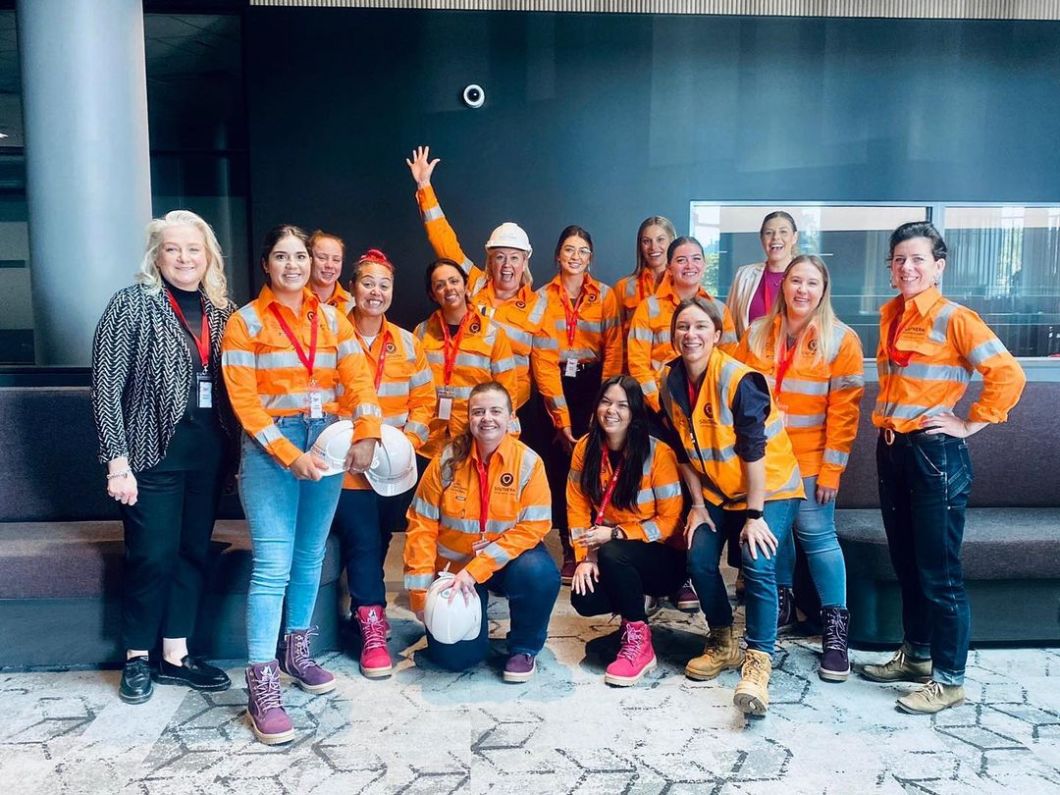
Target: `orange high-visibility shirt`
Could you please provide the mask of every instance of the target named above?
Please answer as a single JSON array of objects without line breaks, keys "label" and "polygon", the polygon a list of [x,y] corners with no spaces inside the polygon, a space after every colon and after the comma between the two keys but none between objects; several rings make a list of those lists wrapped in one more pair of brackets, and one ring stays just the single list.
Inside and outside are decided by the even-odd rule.
[{"label": "orange high-visibility shirt", "polygon": [[[671,361],[676,355],[672,346],[670,330],[672,316],[681,299],[674,290],[670,275],[666,273],[657,291],[638,307],[632,318],[627,339],[627,354],[629,374],[640,383],[647,403],[655,411],[660,411],[660,401],[657,386],[659,373],[667,362]],[[734,351],[738,342],[731,315],[725,304],[700,287],[699,295],[715,304],[723,318],[723,327],[718,345],[726,354]]]},{"label": "orange high-visibility shirt", "polygon": [[619,304],[621,315],[623,340],[628,336],[630,322],[637,307],[654,293],[659,285],[656,283],[654,271],[647,267],[643,267],[636,273],[622,277],[615,284],[613,288]]},{"label": "orange high-visibility shirt", "polygon": [[[495,379],[513,396],[517,389],[515,360],[505,333],[500,326],[481,316],[473,307],[468,307],[469,317],[455,359],[450,382],[445,382],[445,338],[442,326],[445,321],[440,309],[435,311],[429,318],[418,325],[414,333],[420,341],[433,375],[433,381],[438,400],[448,397],[452,401],[450,419],[446,421],[435,416],[430,422],[428,442],[420,449],[419,454],[427,458],[436,456],[447,442],[459,436],[468,426],[468,402],[472,387]],[[513,419],[513,432],[517,435],[519,431],[517,419]]]},{"label": "orange high-visibility shirt", "polygon": [[354,420],[354,440],[378,438],[382,412],[375,393],[373,379],[349,321],[335,308],[321,303],[307,287],[304,291],[300,316],[278,301],[267,285],[258,297],[233,314],[226,328],[222,344],[222,371],[232,407],[244,430],[286,467],[304,453],[288,440],[274,423],[274,418],[305,413],[309,410],[310,375],[270,308],[276,306],[308,355],[313,325],[317,326],[317,344],[313,378],[320,393],[324,413]]},{"label": "orange high-visibility shirt", "polygon": [[[481,460],[474,440],[467,458],[452,468],[447,463],[454,457],[451,444],[426,468],[408,512],[408,526],[404,550],[405,584],[413,611],[424,609],[427,589],[438,571],[448,566],[454,573],[466,568],[477,583],[483,583],[510,561],[540,543],[551,529],[551,496],[542,461],[529,447],[507,435],[488,461],[489,505],[484,537],[480,532],[481,504],[477,463]],[[476,552],[473,546],[481,541],[486,543]]]},{"label": "orange high-visibility shirt", "polygon": [[355,302],[351,293],[342,287],[342,285],[337,281],[334,286],[334,291],[326,303],[336,308],[344,315],[348,318],[350,313],[354,310]]},{"label": "orange high-visibility shirt", "polygon": [[[881,308],[879,345],[877,351],[879,391],[872,419],[876,427],[906,433],[920,429],[924,419],[942,413],[951,412],[966,390],[974,369],[982,375],[984,383],[978,400],[969,408],[968,421],[998,423],[1007,421],[1008,413],[1018,402],[1027,378],[1018,363],[992,331],[975,312],[943,297],[937,288],[931,287],[907,302],[899,295]],[[890,360],[887,347],[892,323],[897,317],[900,330],[895,345],[901,355],[909,354],[908,363],[903,366]]]},{"label": "orange high-visibility shirt", "polygon": [[794,354],[778,393],[776,383],[778,348],[777,339],[781,332],[782,317],[776,316],[762,355],[756,355],[750,348],[750,328],[743,336],[734,356],[765,375],[774,399],[783,414],[785,427],[792,444],[803,478],[817,476],[819,486],[837,489],[859,426],[860,401],[864,391],[863,356],[860,340],[852,329],[837,320],[831,331],[833,347],[832,356],[828,361],[817,354],[819,339],[817,324],[808,327]]},{"label": "orange high-visibility shirt", "polygon": [[[436,394],[431,369],[421,345],[412,333],[384,319],[382,329],[370,346],[355,328],[356,337],[366,358],[368,368],[374,379],[381,359],[384,365],[377,394],[382,411],[382,422],[402,430],[409,439],[414,449],[419,450],[428,440],[430,423],[436,413]],[[344,477],[343,488],[361,490],[371,488],[364,475],[347,472]]]},{"label": "orange high-visibility shirt", "polygon": [[536,296],[545,303],[540,334],[535,340],[531,358],[534,378],[556,428],[571,427],[571,420],[562,385],[563,372],[568,360],[575,359],[583,364],[601,363],[603,380],[622,372],[622,342],[619,311],[614,292],[606,285],[587,275],[583,284],[577,320],[573,330],[573,344],[569,343],[567,312],[573,313],[573,305],[558,276],[538,291]]},{"label": "orange high-visibility shirt", "polygon": [[[630,540],[665,543],[677,530],[683,506],[683,498],[676,457],[670,446],[650,436],[649,452],[641,468],[640,485],[634,509],[617,508],[610,503],[603,514],[603,524],[619,527]],[[581,485],[581,478],[587,453],[589,436],[585,435],[579,440],[574,449],[566,489],[568,524],[575,532],[593,527],[600,505],[593,505]],[[601,494],[605,493],[613,472],[607,455],[602,455],[601,478]],[[580,562],[585,559],[587,553],[584,547],[574,545],[575,558]],[[602,451],[596,450],[589,454],[600,456]]]}]

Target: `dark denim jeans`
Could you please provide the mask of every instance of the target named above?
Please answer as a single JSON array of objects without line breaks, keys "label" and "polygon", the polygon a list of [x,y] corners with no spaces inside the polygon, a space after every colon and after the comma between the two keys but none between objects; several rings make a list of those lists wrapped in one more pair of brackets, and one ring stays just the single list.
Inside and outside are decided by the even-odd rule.
[{"label": "dark denim jeans", "polygon": [[929,435],[921,432],[896,436],[893,444],[888,446],[881,435],[876,447],[880,500],[891,559],[901,587],[904,639],[911,657],[933,660],[933,678],[944,685],[963,684],[970,634],[970,610],[965,591],[960,557],[965,523],[965,515],[973,474],[965,440],[943,434]]},{"label": "dark denim jeans", "polygon": [[[739,534],[745,520],[744,511],[728,511],[708,503],[707,508],[717,531],[703,525],[696,529],[688,558],[688,570],[710,629],[733,626],[732,610],[719,566],[723,546],[730,533]],[[741,545],[742,565],[746,586],[746,640],[748,648],[769,654],[773,653],[777,634],[778,602],[775,566],[776,556],[766,558],[759,549],[756,559],[752,559],[746,545]],[[763,518],[781,546],[786,543],[800,499],[770,500],[764,504]]]},{"label": "dark denim jeans", "polygon": [[439,643],[427,632],[427,652],[431,660],[440,666],[452,671],[463,671],[483,661],[489,652],[489,629],[487,617],[488,596],[490,591],[508,597],[511,620],[507,651],[510,655],[520,653],[536,655],[544,648],[551,613],[560,589],[559,572],[551,556],[543,544],[539,544],[509,562],[477,589],[482,607],[482,620],[480,633],[476,639],[452,644]]},{"label": "dark denim jeans", "polygon": [[405,515],[414,494],[414,488],[397,496],[384,497],[371,490],[343,489],[331,528],[339,538],[351,601],[351,611],[355,613],[358,607],[373,605],[386,606],[386,594],[384,566],[392,534],[405,528]]}]

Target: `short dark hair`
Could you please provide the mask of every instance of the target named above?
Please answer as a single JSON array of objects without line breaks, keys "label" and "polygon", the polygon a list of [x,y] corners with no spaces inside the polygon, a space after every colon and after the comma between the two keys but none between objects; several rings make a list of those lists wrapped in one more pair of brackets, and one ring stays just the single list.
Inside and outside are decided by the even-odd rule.
[{"label": "short dark hair", "polygon": [[425,273],[425,281],[427,296],[433,300],[434,296],[432,288],[433,274],[437,269],[443,266],[450,266],[456,269],[464,283],[466,288],[467,282],[467,275],[458,263],[452,259],[444,258],[439,258],[430,262],[427,267]]},{"label": "short dark hair", "polygon": [[916,238],[924,238],[930,241],[932,246],[932,255],[935,260],[943,260],[947,258],[948,249],[944,240],[932,223],[925,221],[916,221],[903,224],[896,228],[890,237],[890,254],[892,258],[897,245],[908,240]]},{"label": "short dark hair", "polygon": [[709,317],[716,331],[723,332],[724,315],[715,302],[707,299],[700,295],[696,295],[691,298],[681,301],[673,313],[670,326],[671,344],[674,342],[676,325],[679,317],[684,311],[692,307],[699,308]]}]

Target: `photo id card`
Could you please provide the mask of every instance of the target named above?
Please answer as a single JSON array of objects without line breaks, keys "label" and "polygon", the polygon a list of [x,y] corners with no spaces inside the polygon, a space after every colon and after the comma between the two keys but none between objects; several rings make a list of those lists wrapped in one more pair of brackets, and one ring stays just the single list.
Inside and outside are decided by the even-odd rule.
[{"label": "photo id card", "polygon": [[212,395],[212,381],[209,375],[205,373],[200,373],[196,375],[197,392],[197,404],[198,408],[213,408]]}]

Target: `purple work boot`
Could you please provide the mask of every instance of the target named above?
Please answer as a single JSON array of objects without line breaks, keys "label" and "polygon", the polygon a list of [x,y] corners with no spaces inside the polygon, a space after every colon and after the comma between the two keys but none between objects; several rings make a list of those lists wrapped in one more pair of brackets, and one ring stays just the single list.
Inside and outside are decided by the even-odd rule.
[{"label": "purple work boot", "polygon": [[523,653],[517,653],[510,656],[505,667],[503,677],[504,681],[516,683],[525,682],[532,678],[536,670],[536,666],[535,655]]},{"label": "purple work boot", "polygon": [[266,663],[253,664],[247,667],[245,672],[248,694],[248,706],[247,711],[253,733],[261,743],[269,745],[284,743],[293,739],[295,733],[292,722],[283,707],[280,690],[278,663],[274,660]]},{"label": "purple work boot", "polygon": [[335,676],[319,665],[310,657],[310,640],[316,633],[316,627],[301,630],[295,630],[287,633],[280,645],[279,665],[281,670],[293,679],[303,690],[312,694],[323,694],[331,691],[336,687]]}]

